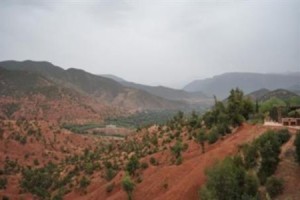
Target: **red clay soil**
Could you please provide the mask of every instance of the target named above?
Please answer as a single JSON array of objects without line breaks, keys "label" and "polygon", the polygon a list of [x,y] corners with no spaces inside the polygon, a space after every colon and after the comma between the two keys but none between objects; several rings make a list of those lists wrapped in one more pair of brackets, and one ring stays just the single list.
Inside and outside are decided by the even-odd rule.
[{"label": "red clay soil", "polygon": [[[260,126],[254,126],[246,124],[234,133],[207,148],[206,153],[202,154],[199,145],[193,142],[189,142],[189,149],[183,155],[183,163],[178,166],[169,164],[168,162],[163,163],[160,161],[166,157],[166,152],[160,152],[154,155],[160,162],[159,166],[151,166],[142,173],[143,181],[137,185],[133,193],[133,200],[151,200],[155,199],[164,200],[177,200],[190,199],[188,200],[198,199],[198,191],[205,181],[205,169],[213,165],[216,161],[224,159],[226,156],[235,154],[238,150],[238,146],[244,143],[252,140],[263,133],[268,128]],[[119,173],[113,181],[116,183],[116,186],[111,194],[107,194],[106,189],[107,184],[99,179],[93,180],[90,186],[88,187],[86,195],[80,196],[78,192],[72,192],[65,196],[65,199],[82,199],[86,200],[99,199],[122,200],[127,198],[125,193],[121,188],[120,183],[123,173]]]}]

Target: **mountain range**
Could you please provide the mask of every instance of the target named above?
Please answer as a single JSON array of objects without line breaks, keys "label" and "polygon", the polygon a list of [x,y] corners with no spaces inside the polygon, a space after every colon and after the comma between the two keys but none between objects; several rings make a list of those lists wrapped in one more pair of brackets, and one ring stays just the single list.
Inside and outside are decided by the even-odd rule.
[{"label": "mountain range", "polygon": [[[30,102],[41,102],[36,99],[44,99],[46,104],[47,97],[59,97],[51,104],[59,104],[62,111],[62,106],[75,105],[77,109],[81,108],[89,115],[79,115],[85,118],[90,118],[90,115],[95,115],[100,113],[103,117],[124,115],[140,111],[155,110],[183,110],[191,108],[193,98],[197,100],[197,106],[202,106],[201,98],[205,102],[207,98],[201,94],[197,96],[198,93],[191,93],[181,90],[175,90],[170,88],[145,86],[131,83],[119,82],[107,77],[92,74],[83,70],[71,68],[66,70],[60,67],[54,65],[48,62],[40,62],[27,60],[22,62],[16,61],[6,61],[0,62],[0,66],[1,86],[0,84],[1,101],[4,108],[9,101],[15,101],[16,95],[20,100],[18,104],[23,104],[19,110],[26,112],[26,108],[35,109],[36,114],[42,110],[41,106],[29,106]],[[66,119],[65,114],[61,114],[56,117]],[[31,99],[26,105],[25,99]],[[69,111],[65,110],[65,113],[72,113],[70,109]],[[5,116],[2,111],[2,117],[5,118]],[[48,115],[47,119],[52,119]],[[161,93],[169,94],[167,96]],[[43,107],[52,107],[49,105]],[[40,116],[45,116],[45,112],[44,114]]]},{"label": "mountain range", "polygon": [[215,95],[218,99],[224,99],[228,93],[228,91],[234,88],[238,87],[243,90],[245,94],[264,88],[269,90],[273,90],[281,88],[284,89],[292,89],[292,91],[300,90],[299,85],[300,87],[300,73],[276,74],[245,73],[234,72],[232,73],[227,73],[215,76],[214,77],[201,80],[197,80],[193,81],[187,85],[183,88],[185,91],[194,92],[200,91],[209,96]]}]

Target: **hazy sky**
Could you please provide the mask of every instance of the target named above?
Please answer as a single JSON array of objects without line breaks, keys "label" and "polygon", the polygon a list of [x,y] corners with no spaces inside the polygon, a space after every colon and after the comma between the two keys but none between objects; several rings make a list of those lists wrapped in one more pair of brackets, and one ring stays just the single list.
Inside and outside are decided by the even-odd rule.
[{"label": "hazy sky", "polygon": [[226,72],[238,71],[263,72],[281,72],[300,71],[300,0],[158,0],[105,0],[91,1],[77,0],[69,1],[49,0],[45,1],[37,0],[0,0],[0,60],[27,60],[46,60],[64,68],[81,68],[96,74],[113,74],[131,81],[153,85],[165,85],[175,87],[181,87],[196,78],[208,77]]}]

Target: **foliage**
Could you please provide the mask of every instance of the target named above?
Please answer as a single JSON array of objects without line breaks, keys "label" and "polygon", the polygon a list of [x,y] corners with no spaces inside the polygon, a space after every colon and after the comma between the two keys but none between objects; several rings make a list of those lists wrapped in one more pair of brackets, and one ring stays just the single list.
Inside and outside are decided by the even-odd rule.
[{"label": "foliage", "polygon": [[134,182],[131,179],[129,175],[129,174],[126,173],[126,174],[122,180],[122,186],[125,191],[126,192],[128,196],[128,200],[131,200],[132,198],[132,193],[135,187],[135,186]]},{"label": "foliage", "polygon": [[113,124],[118,126],[127,127],[136,127],[134,128],[144,127],[153,124],[164,124],[169,120],[170,120],[175,113],[174,111],[150,111],[152,112],[146,111],[148,112],[141,112],[130,116],[124,117],[113,118],[107,119],[105,123],[108,124]]},{"label": "foliage", "polygon": [[117,173],[118,172],[111,167],[107,168],[105,170],[105,177],[107,181],[109,181],[113,179],[116,175]]},{"label": "foliage", "polygon": [[218,135],[217,128],[215,127],[213,127],[210,131],[207,136],[208,143],[211,144],[215,143],[218,139],[219,137],[219,133]]},{"label": "foliage", "polygon": [[246,120],[249,119],[249,115],[252,113],[254,113],[254,105],[251,100],[244,98],[244,94],[243,93],[240,89],[236,88],[235,91],[233,88],[230,92],[228,99],[227,111],[232,125],[235,126],[239,126],[246,118]]},{"label": "foliage", "polygon": [[268,131],[268,132],[259,137],[256,141],[255,141],[258,146],[261,158],[261,162],[260,167],[258,172],[258,176],[261,182],[261,183],[265,183],[267,177],[268,177],[274,173],[276,169],[279,162],[280,147],[281,145],[278,138],[278,135],[276,134],[272,131]]},{"label": "foliage", "polygon": [[285,143],[289,140],[291,136],[289,130],[285,128],[286,129],[281,129],[277,131],[278,139],[280,144],[284,144]]},{"label": "foliage", "polygon": [[300,131],[297,131],[296,137],[294,143],[295,148],[296,150],[296,160],[300,165]]},{"label": "foliage", "polygon": [[7,178],[6,177],[2,177],[1,179],[0,177],[0,189],[6,189],[7,182]]},{"label": "foliage", "polygon": [[131,156],[126,166],[126,171],[128,171],[130,175],[134,175],[135,171],[139,168],[140,165],[139,160],[137,157],[138,156],[132,155],[134,156]]},{"label": "foliage", "polygon": [[279,106],[286,106],[286,103],[282,100],[275,97],[273,97],[270,99],[265,101],[260,104],[260,109],[259,107],[260,112],[264,113],[269,112],[273,109],[272,108]]},{"label": "foliage", "polygon": [[43,168],[35,169],[33,169],[27,168],[22,171],[22,175],[21,186],[25,191],[30,192],[44,199],[50,197],[50,191],[51,187],[54,187],[59,177],[59,174],[55,173],[56,167],[56,165],[49,163],[48,165]]},{"label": "foliage", "polygon": [[273,131],[271,130],[267,131],[262,135],[256,139],[250,144],[243,145],[241,149],[243,156],[243,162],[246,169],[253,169],[257,167],[258,172],[258,176],[262,184],[264,184],[267,178],[274,173],[276,169],[279,162],[279,158],[280,150],[281,145],[288,141],[290,137],[290,133],[286,129],[282,129],[278,131]]},{"label": "foliage", "polygon": [[278,178],[274,176],[272,176],[268,178],[266,182],[266,189],[270,196],[273,198],[282,193],[283,191],[283,180]]},{"label": "foliage", "polygon": [[63,123],[62,128],[67,129],[75,133],[84,134],[87,130],[97,128],[101,128],[105,127],[104,124],[82,124],[84,125],[78,124],[64,124]]},{"label": "foliage", "polygon": [[203,129],[199,129],[201,130],[197,133],[196,138],[196,142],[200,144],[201,145],[202,153],[206,152],[205,151],[205,142],[207,138],[206,139],[205,130]]},{"label": "foliage", "polygon": [[181,141],[177,140],[175,144],[173,144],[175,145],[171,147],[171,150],[175,157],[176,158],[180,157],[181,155],[182,150],[183,152],[183,145]]},{"label": "foliage", "polygon": [[257,194],[258,184],[252,176],[246,174],[245,168],[241,164],[240,166],[239,158],[231,158],[229,157],[222,161],[218,163],[213,167],[207,171],[208,178],[205,186],[201,189],[200,194],[202,200],[225,200],[229,199],[234,200],[238,200],[243,199],[244,196],[250,197],[254,198]]},{"label": "foliage", "polygon": [[142,170],[143,169],[147,169],[149,166],[147,162],[142,162],[141,165]]},{"label": "foliage", "polygon": [[153,165],[157,165],[157,161],[154,157],[150,157],[150,163]]},{"label": "foliage", "polygon": [[79,185],[80,183],[80,188],[85,188],[90,184],[90,180],[85,176],[83,176],[80,180]]}]

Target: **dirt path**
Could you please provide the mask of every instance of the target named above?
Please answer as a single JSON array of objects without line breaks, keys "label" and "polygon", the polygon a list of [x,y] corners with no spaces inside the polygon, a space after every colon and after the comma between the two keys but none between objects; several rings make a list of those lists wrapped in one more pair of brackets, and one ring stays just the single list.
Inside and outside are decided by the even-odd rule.
[{"label": "dirt path", "polygon": [[[284,182],[284,193],[275,199],[282,200],[287,200],[285,199],[294,200],[299,200],[300,196],[300,169],[299,165],[295,162],[295,148],[293,144],[295,139],[295,135],[293,135],[291,139],[282,147],[282,151],[280,155],[280,160],[281,160],[276,171],[275,176],[283,178]],[[293,133],[296,131],[292,131]]]}]

